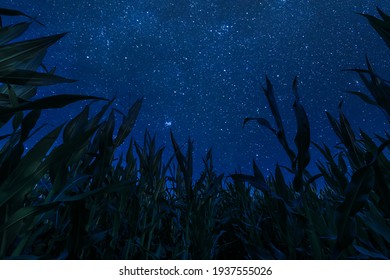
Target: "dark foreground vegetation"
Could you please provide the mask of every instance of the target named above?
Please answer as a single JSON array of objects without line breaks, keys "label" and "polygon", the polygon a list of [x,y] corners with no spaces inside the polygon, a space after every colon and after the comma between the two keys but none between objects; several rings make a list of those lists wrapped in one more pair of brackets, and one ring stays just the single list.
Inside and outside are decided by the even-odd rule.
[{"label": "dark foreground vegetation", "polygon": [[[354,132],[339,103],[339,117],[327,114],[330,123],[341,143],[333,148],[326,144],[311,143],[309,121],[298,95],[297,78],[293,82],[292,92],[295,96],[293,107],[297,124],[294,146],[289,144],[275,99],[272,84],[267,78],[264,92],[273,115],[275,126],[263,118],[246,118],[243,123],[254,121],[270,130],[278,140],[291,161],[292,183],[285,180],[278,164],[273,174],[265,178],[254,161],[252,175],[236,174],[226,177],[214,173],[212,151],[204,156],[204,169],[199,179],[193,179],[192,141],[188,141],[186,151],[182,151],[171,132],[171,140],[175,153],[169,162],[162,162],[163,148],[157,147],[155,138],[146,133],[143,143],[135,143],[129,136],[140,111],[142,99],[136,100],[127,113],[117,117],[123,119],[119,125],[114,124],[118,112],[112,109],[112,100],[104,100],[100,112],[90,117],[89,104],[75,118],[51,131],[26,151],[26,142],[43,127],[37,125],[42,110],[58,108],[77,101],[103,99],[94,96],[72,95],[60,95],[38,98],[37,87],[73,81],[56,75],[54,69],[48,69],[42,64],[47,48],[57,42],[64,34],[24,41],[13,42],[29,28],[31,22],[42,23],[18,11],[0,9],[1,18],[8,16],[27,17],[29,21],[9,26],[2,26],[0,32],[0,258],[5,259],[384,259],[390,258],[390,164],[388,156],[389,134],[368,136],[364,131]],[[365,69],[352,69],[366,86],[368,93],[350,92],[383,112],[390,122],[390,83],[376,74],[367,57]],[[390,17],[378,9],[381,18],[363,15],[390,48]],[[306,169],[310,160],[309,145],[313,145],[323,154],[325,161],[317,161],[318,174],[311,175]],[[130,148],[117,159],[113,159],[115,152],[124,142]],[[13,131],[7,135],[4,128],[7,122]]]}]

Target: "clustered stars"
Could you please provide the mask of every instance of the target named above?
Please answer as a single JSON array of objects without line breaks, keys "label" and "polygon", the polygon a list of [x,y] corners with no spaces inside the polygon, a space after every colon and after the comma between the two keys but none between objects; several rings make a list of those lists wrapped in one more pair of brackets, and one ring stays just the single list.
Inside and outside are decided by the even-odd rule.
[{"label": "clustered stars", "polygon": [[[293,131],[295,121],[291,106],[293,101],[291,82],[295,75],[299,75],[299,89],[303,103],[311,119],[314,140],[335,142],[325,114],[317,114],[327,108],[334,113],[341,92],[352,87],[362,88],[351,75],[341,73],[341,69],[362,66],[366,52],[375,60],[386,50],[375,33],[354,12],[375,12],[375,7],[362,0],[332,1],[283,1],[279,0],[263,1],[244,0],[130,1],[123,0],[107,1],[102,0],[33,2],[26,0],[10,1],[8,7],[17,4],[17,8],[33,15],[41,14],[40,19],[57,30],[72,31],[61,43],[61,50],[55,50],[47,62],[70,77],[77,77],[80,81],[74,88],[81,91],[109,98],[116,95],[119,100],[118,105],[124,107],[141,95],[145,98],[134,136],[142,139],[145,128],[157,133],[161,143],[170,143],[168,130],[172,129],[178,140],[184,143],[189,135],[195,140],[196,164],[201,168],[203,151],[213,147],[214,157],[219,171],[228,173],[237,168],[250,172],[253,157],[264,171],[285,159],[282,150],[266,148],[276,143],[271,133],[252,124],[242,128],[243,118],[250,116],[259,116],[273,120],[262,92],[265,74],[269,76],[274,85],[281,112]],[[375,127],[375,116],[369,108],[365,108],[364,122]],[[351,111],[361,112],[358,101],[343,94],[343,98],[353,104]],[[376,1],[386,10],[389,6],[386,1]],[[76,110],[63,116],[76,115]],[[168,157],[171,148],[168,144],[166,151]],[[61,57],[56,56],[60,51]]]}]

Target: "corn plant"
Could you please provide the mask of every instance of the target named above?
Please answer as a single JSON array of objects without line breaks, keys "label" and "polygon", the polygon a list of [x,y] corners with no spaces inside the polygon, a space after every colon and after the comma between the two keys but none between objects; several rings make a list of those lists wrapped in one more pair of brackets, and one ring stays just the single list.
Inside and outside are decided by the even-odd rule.
[{"label": "corn plant", "polygon": [[[125,114],[111,107],[114,101],[87,95],[57,95],[37,98],[39,87],[59,83],[70,83],[75,81],[55,75],[55,69],[48,70],[43,64],[46,50],[66,34],[60,34],[31,40],[14,42],[33,24],[43,24],[18,10],[0,9],[0,129],[4,130],[5,124],[10,123],[12,132],[0,133],[0,221],[0,258],[13,259],[390,259],[390,164],[387,150],[390,143],[389,134],[371,136],[361,130],[357,133],[353,130],[340,102],[338,118],[326,113],[332,129],[340,141],[334,148],[328,143],[312,143],[310,124],[299,95],[297,78],[293,79],[292,93],[294,97],[293,108],[297,124],[293,148],[287,138],[282,116],[278,108],[272,83],[267,76],[264,91],[275,124],[261,117],[252,117],[244,119],[244,126],[253,121],[271,131],[277,138],[290,160],[290,167],[282,167],[276,164],[274,171],[265,176],[253,160],[253,175],[237,173],[227,176],[215,173],[212,151],[208,151],[203,160],[204,168],[198,179],[193,176],[193,141],[188,139],[186,153],[170,131],[174,154],[164,163],[165,147],[157,147],[157,138],[146,131],[143,142],[137,143],[130,135],[142,108],[143,98],[137,99]],[[86,105],[78,115],[44,135],[26,152],[26,142],[44,127],[38,123],[42,110],[57,109],[81,100],[100,100],[106,102],[94,116],[90,114],[91,104]],[[377,107],[389,118],[389,82],[378,75],[366,57],[367,69],[347,69],[358,74],[370,94],[349,90],[366,103]],[[378,8],[382,20],[369,15],[363,15],[390,47],[390,18]],[[306,169],[311,160],[309,149],[311,144],[318,149],[325,159],[316,163],[318,174],[312,176]],[[34,23],[25,22],[4,27],[2,19],[7,16],[26,17]],[[323,186],[319,189],[316,180],[323,177]],[[283,170],[293,174],[290,182]]]}]

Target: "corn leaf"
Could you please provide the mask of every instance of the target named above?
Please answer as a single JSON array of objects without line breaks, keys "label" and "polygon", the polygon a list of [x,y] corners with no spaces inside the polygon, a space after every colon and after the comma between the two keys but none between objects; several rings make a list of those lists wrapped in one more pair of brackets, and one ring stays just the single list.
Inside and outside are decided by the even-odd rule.
[{"label": "corn leaf", "polygon": [[0,72],[0,81],[7,84],[11,84],[27,86],[45,86],[52,85],[60,83],[71,83],[77,81],[75,80],[69,79],[54,75],[46,73],[41,73],[33,71],[19,69],[11,72]]},{"label": "corn leaf", "polygon": [[377,32],[382,38],[389,48],[390,48],[390,23],[389,16],[386,15],[383,11],[378,8],[377,7],[378,12],[379,12],[383,19],[383,20],[377,18],[371,15],[358,13],[367,19],[369,23]]},{"label": "corn leaf", "polygon": [[335,214],[335,220],[338,232],[335,250],[335,256],[337,256],[352,243],[356,235],[356,225],[355,216],[367,203],[369,194],[373,187],[375,180],[374,171],[371,165],[368,165],[361,168],[354,173],[348,186],[345,193],[345,199],[337,208]]},{"label": "corn leaf", "polygon": [[298,192],[302,190],[303,186],[303,174],[306,168],[310,161],[310,154],[309,150],[310,144],[310,127],[308,118],[304,109],[300,102],[297,87],[297,77],[295,77],[293,84],[293,91],[295,96],[295,100],[293,106],[297,124],[297,132],[294,141],[297,147],[297,154],[295,158],[293,163],[293,167],[296,171],[295,176],[293,182],[294,189]]},{"label": "corn leaf", "polygon": [[23,16],[28,18],[43,26],[45,26],[45,25],[36,19],[20,11],[12,9],[0,8],[0,15],[11,16]]},{"label": "corn leaf", "polygon": [[27,190],[31,189],[40,179],[44,173],[41,174],[36,172],[37,168],[41,163],[46,154],[52,146],[60,133],[62,126],[59,126],[50,132],[37,143],[34,147],[30,149],[13,171],[7,178],[0,186],[1,191],[0,200],[0,209],[6,203],[11,200],[14,196],[18,195],[21,197],[23,197]]},{"label": "corn leaf", "polygon": [[29,40],[0,46],[0,71],[2,72],[13,71],[17,69],[23,69],[23,65],[28,61],[35,58],[35,57],[66,35],[66,32],[61,34]]},{"label": "corn leaf", "polygon": [[84,95],[79,95],[63,94],[61,95],[51,96],[42,98],[37,100],[25,102],[16,107],[12,108],[6,107],[0,107],[0,116],[21,111],[28,110],[39,110],[48,109],[61,108],[65,106],[78,101],[87,100],[108,100],[100,97]]},{"label": "corn leaf", "polygon": [[356,91],[347,91],[347,92],[357,96],[363,101],[366,103],[376,106],[378,106],[378,104],[372,99],[367,95],[363,93]]},{"label": "corn leaf", "polygon": [[31,23],[26,22],[22,22],[17,24],[8,26],[1,28],[0,29],[0,46],[5,44],[17,38],[23,34],[29,27]]},{"label": "corn leaf", "polygon": [[255,121],[261,126],[263,126],[267,128],[276,135],[277,135],[277,130],[273,128],[269,121],[263,118],[250,118],[248,117],[244,119],[243,127],[244,126],[250,121]]},{"label": "corn leaf", "polygon": [[118,130],[117,136],[114,141],[114,145],[115,147],[119,147],[125,140],[128,136],[133,128],[138,117],[142,104],[143,98],[139,98],[141,99],[136,100],[129,110]]}]

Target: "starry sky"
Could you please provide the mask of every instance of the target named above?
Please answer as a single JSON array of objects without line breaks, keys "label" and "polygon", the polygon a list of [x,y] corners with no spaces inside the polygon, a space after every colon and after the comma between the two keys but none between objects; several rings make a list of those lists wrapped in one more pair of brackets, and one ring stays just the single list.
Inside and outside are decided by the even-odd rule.
[{"label": "starry sky", "polygon": [[[273,135],[267,130],[252,123],[243,128],[243,118],[248,117],[264,117],[274,122],[261,89],[267,75],[273,83],[290,145],[295,148],[293,141],[296,127],[292,107],[294,97],[291,88],[293,78],[298,74],[301,99],[309,117],[313,141],[334,146],[337,142],[325,114],[326,110],[336,115],[339,99],[344,98],[344,110],[355,130],[361,128],[371,134],[376,132],[381,134],[388,128],[384,116],[376,109],[347,94],[346,90],[364,90],[356,74],[340,70],[349,68],[364,67],[366,53],[379,74],[390,78],[390,52],[375,32],[357,12],[377,15],[376,5],[390,14],[390,1],[336,0],[155,0],[34,0],[2,0],[1,7],[20,10],[39,19],[46,27],[34,24],[24,37],[31,38],[69,31],[68,35],[50,49],[45,61],[47,67],[57,67],[57,74],[78,80],[77,83],[42,88],[37,96],[64,93],[83,93],[110,98],[117,96],[114,107],[125,112],[137,98],[144,96],[144,103],[132,136],[141,144],[145,129],[157,136],[158,144],[166,146],[165,159],[173,155],[169,135],[170,129],[184,149],[188,137],[193,138],[195,151],[195,173],[199,173],[203,166],[202,159],[210,147],[213,151],[214,164],[218,173],[228,174],[238,170],[250,174],[253,158],[265,174],[274,169],[276,163],[289,166],[289,161]],[[85,104],[80,103],[55,111],[46,112],[44,116],[52,125],[57,125],[75,116]],[[311,167],[320,156],[313,146]],[[16,19],[6,18],[3,23],[9,23]]]}]

